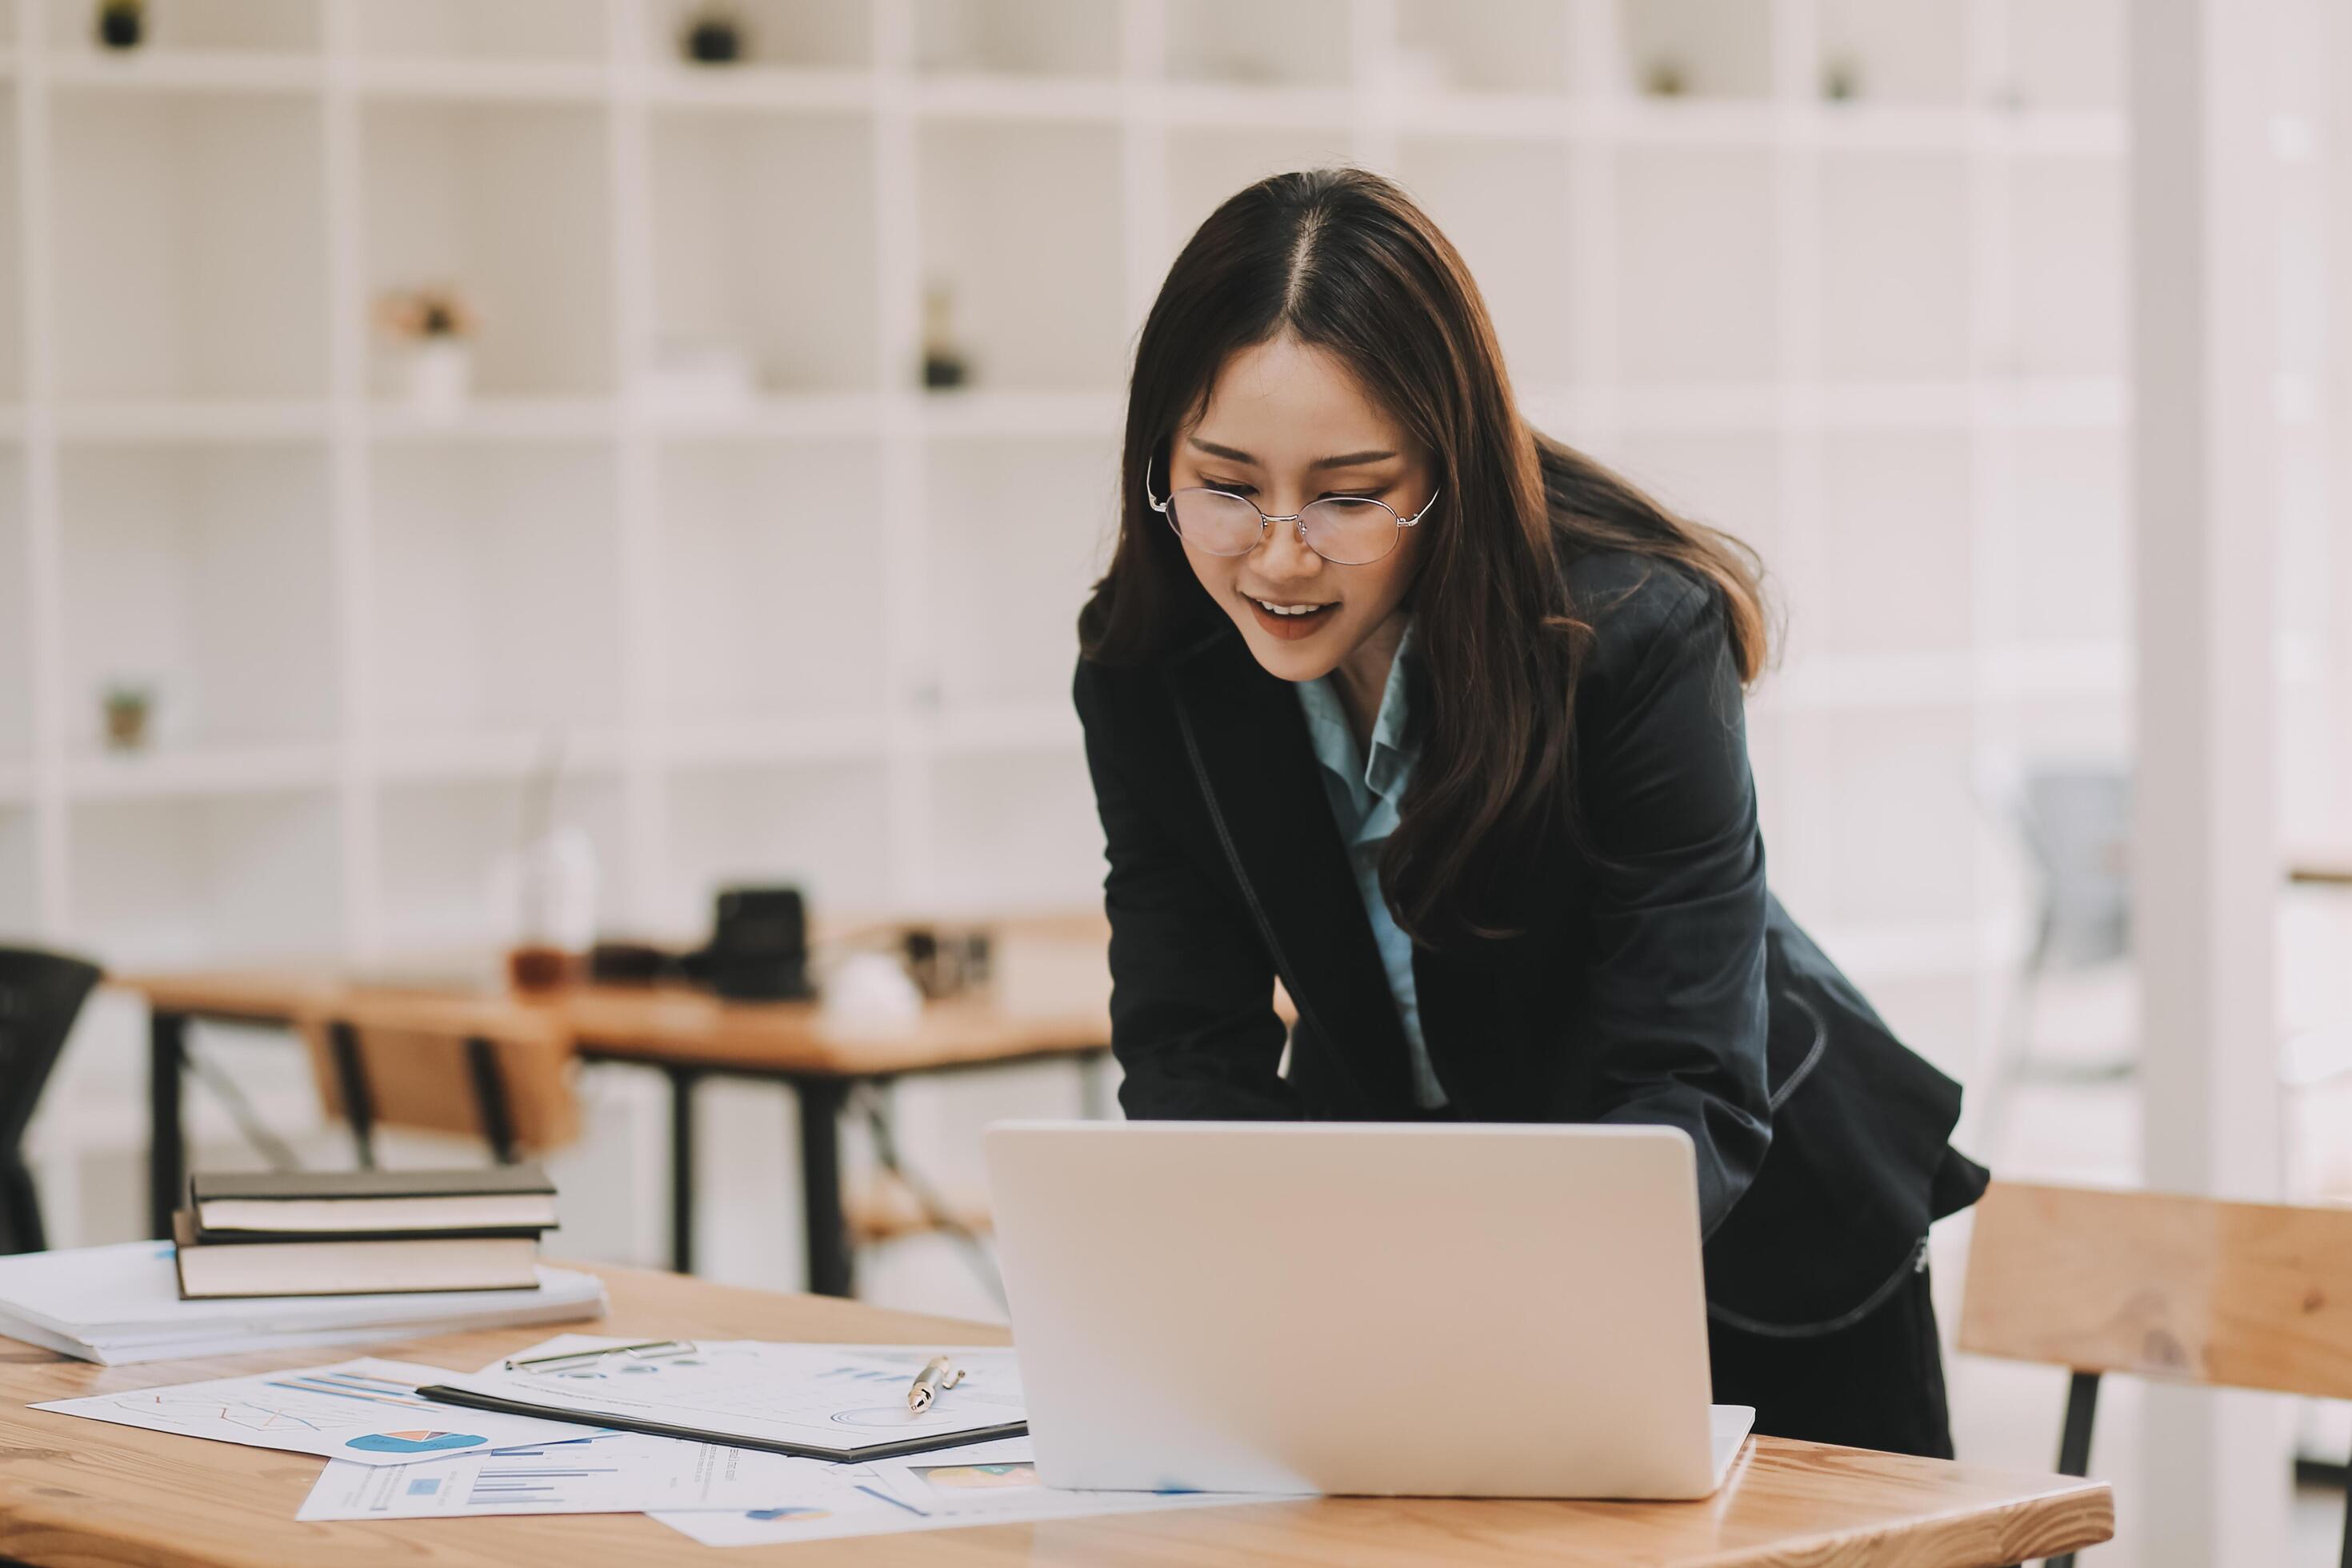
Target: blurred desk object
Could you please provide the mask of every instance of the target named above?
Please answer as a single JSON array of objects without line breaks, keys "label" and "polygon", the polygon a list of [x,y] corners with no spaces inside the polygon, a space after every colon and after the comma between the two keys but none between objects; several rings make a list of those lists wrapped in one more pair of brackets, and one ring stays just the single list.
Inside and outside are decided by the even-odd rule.
[{"label": "blurred desk object", "polygon": [[[714,1562],[812,1568],[840,1563],[978,1568],[1034,1563],[1375,1564],[1627,1563],[1750,1568],[1853,1563],[1989,1568],[2109,1540],[2113,1498],[2105,1484],[1759,1436],[1714,1499],[1674,1503],[1382,1498],[1316,1499],[729,1550]],[[294,1518],[318,1471],[276,1452],[55,1415],[27,1404],[153,1385],[157,1367],[103,1368],[0,1340],[0,1438],[13,1457],[0,1482],[0,1549],[25,1564],[116,1563],[286,1568],[331,1562],[394,1562],[469,1568],[559,1563],[572,1568],[612,1568],[709,1555],[644,1515],[558,1515],[297,1523]],[[761,1338],[864,1342],[1004,1344],[1005,1330],[602,1266],[612,1310],[600,1331],[636,1338]],[[471,1367],[525,1348],[545,1333],[528,1329],[466,1331],[383,1347],[374,1352],[441,1366]],[[315,1350],[174,1363],[170,1377],[211,1378],[318,1363]]]},{"label": "blurred desk object", "polygon": [[2290,884],[2327,887],[2352,889],[2352,852],[2330,856],[2300,858],[2290,863],[2286,870]]},{"label": "blurred desk object", "polygon": [[1003,971],[988,990],[928,1004],[911,1025],[885,1033],[837,1029],[813,1002],[731,1002],[688,987],[582,984],[528,994],[464,979],[395,981],[354,971],[245,969],[131,976],[118,983],[143,995],[150,1011],[151,1223],[163,1237],[185,1184],[181,1106],[187,1025],[193,1019],[321,1030],[339,1018],[389,1031],[412,1024],[445,1035],[457,1009],[471,1026],[466,1037],[562,1037],[578,1060],[629,1062],[659,1068],[671,1081],[672,1263],[680,1273],[692,1270],[695,1147],[692,1091],[705,1077],[744,1078],[788,1084],[797,1096],[809,1287],[819,1294],[848,1295],[853,1264],[841,1178],[839,1118],[852,1091],[862,1084],[1061,1058],[1089,1064],[1089,1114],[1101,1114],[1092,1068],[1108,1054],[1108,978],[1103,957],[1107,929],[1098,917],[999,921],[1000,953],[1024,943],[1081,948],[1075,955],[1039,960],[1029,981]]}]

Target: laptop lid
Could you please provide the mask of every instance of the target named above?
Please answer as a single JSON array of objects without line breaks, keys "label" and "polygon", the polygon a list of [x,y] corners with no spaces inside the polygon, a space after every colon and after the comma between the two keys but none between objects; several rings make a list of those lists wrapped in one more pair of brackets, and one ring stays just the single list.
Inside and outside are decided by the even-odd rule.
[{"label": "laptop lid", "polygon": [[998,1240],[1041,1477],[1052,1486],[1467,1496],[1704,1497],[1717,1485],[1693,1148],[1678,1129],[1585,1126],[1157,1121],[999,1123],[985,1135]]}]

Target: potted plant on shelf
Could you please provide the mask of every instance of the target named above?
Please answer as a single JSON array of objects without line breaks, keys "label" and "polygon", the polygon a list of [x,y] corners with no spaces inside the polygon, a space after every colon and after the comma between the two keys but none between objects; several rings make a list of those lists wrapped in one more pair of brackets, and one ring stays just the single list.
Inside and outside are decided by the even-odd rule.
[{"label": "potted plant on shelf", "polygon": [[730,6],[710,3],[698,7],[689,16],[678,37],[681,53],[688,62],[700,65],[720,65],[740,62],[745,51],[744,27],[740,17]]},{"label": "potted plant on shelf", "polygon": [[137,683],[118,681],[108,684],[103,694],[106,741],[111,749],[125,752],[142,750],[147,742],[153,705],[152,689]]},{"label": "potted plant on shelf", "polygon": [[421,413],[447,415],[462,406],[470,393],[472,339],[478,328],[478,315],[452,286],[428,285],[408,289],[392,289],[379,298],[376,314],[379,327],[396,345],[393,366],[395,396]]},{"label": "potted plant on shelf", "polygon": [[98,41],[106,48],[127,51],[137,47],[142,42],[145,14],[144,0],[101,0],[96,10],[95,29]]}]

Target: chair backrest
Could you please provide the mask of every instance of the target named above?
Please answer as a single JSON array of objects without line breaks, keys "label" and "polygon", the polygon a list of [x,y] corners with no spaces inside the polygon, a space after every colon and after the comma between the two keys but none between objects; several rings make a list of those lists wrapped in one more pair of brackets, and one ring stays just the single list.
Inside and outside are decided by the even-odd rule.
[{"label": "chair backrest", "polygon": [[0,947],[0,1159],[15,1161],[19,1142],[81,1007],[102,973],[98,966],[76,957],[27,949]]},{"label": "chair backrest", "polygon": [[2099,1373],[2122,1372],[2172,1381],[2352,1398],[2352,1209],[2236,1203],[2152,1193],[2101,1191],[1995,1182],[1976,1206],[1958,1346],[1964,1351]]},{"label": "chair backrest", "polygon": [[505,995],[468,998],[387,989],[348,993],[334,999],[330,1011],[302,1020],[316,1085],[328,1115],[346,1117],[341,1080],[330,1050],[327,1030],[334,1023],[349,1024],[357,1035],[372,1121],[376,1125],[403,1125],[479,1136],[486,1132],[466,1049],[468,1039],[486,1039],[491,1044],[516,1145],[539,1152],[577,1141],[583,1121],[572,1083],[573,1040],[562,1011]]},{"label": "chair backrest", "polygon": [[2049,926],[2050,957],[2062,964],[2084,966],[2118,958],[2129,952],[2131,892],[2127,858],[2131,834],[2131,789],[2128,773],[2120,767],[2087,765],[2032,768],[2020,782],[2017,798],[2018,828],[2039,870],[2043,916]]}]

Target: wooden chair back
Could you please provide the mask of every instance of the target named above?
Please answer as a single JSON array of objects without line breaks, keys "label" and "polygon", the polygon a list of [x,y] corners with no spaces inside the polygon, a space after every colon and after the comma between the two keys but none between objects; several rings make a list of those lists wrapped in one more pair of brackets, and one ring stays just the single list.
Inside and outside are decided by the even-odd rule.
[{"label": "wooden chair back", "polygon": [[2078,1373],[2126,1373],[2171,1381],[2339,1398],[2352,1397],[2352,1208],[2238,1203],[2151,1193],[2092,1190],[1995,1182],[1976,1206],[1958,1345],[1970,1352],[2068,1367]]},{"label": "wooden chair back", "polygon": [[[503,994],[469,997],[386,990],[349,994],[301,1023],[315,1082],[327,1114],[351,1121],[368,1158],[366,1131],[382,1124],[415,1127],[483,1137],[502,1158],[555,1149],[576,1141],[582,1131],[572,1036],[560,1010]],[[354,1119],[349,1070],[337,1053],[338,1034],[350,1041],[365,1104]]]}]

